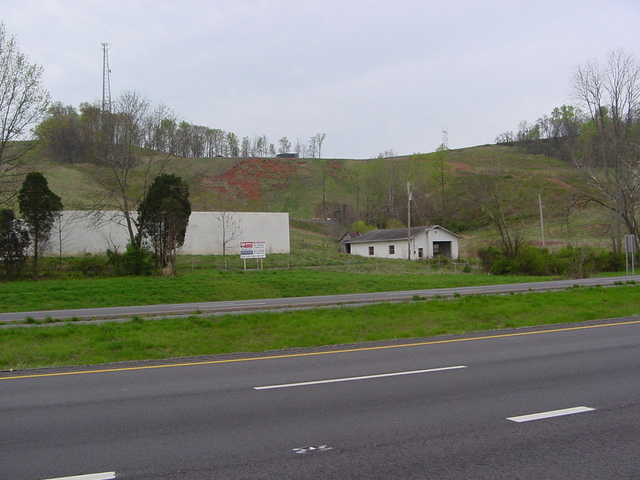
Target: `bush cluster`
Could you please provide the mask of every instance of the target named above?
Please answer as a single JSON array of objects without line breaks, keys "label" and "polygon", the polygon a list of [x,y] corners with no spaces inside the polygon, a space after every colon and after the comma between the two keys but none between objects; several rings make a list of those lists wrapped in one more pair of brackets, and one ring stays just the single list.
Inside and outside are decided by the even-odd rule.
[{"label": "bush cluster", "polygon": [[[62,259],[51,257],[43,258],[41,266],[42,273],[41,278],[94,278],[124,276],[146,276],[158,273],[153,253],[146,249],[135,245],[129,245],[125,252],[109,251],[104,254],[94,254],[88,253],[81,257],[66,257]],[[20,275],[14,276],[14,280],[27,278],[22,270]]]},{"label": "bush cluster", "polygon": [[595,273],[602,272],[613,272],[625,270],[625,254],[589,247],[568,247],[552,253],[547,249],[524,245],[514,257],[508,257],[500,247],[492,246],[480,249],[478,253],[482,267],[487,273],[499,275],[519,274],[541,276],[549,275],[564,276],[571,278],[586,278]]}]

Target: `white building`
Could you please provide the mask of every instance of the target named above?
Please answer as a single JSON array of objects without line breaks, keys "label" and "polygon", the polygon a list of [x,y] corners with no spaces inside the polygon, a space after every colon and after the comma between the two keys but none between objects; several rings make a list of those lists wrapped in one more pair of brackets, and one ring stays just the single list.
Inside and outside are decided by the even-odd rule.
[{"label": "white building", "polygon": [[417,260],[439,256],[457,259],[459,254],[458,239],[462,237],[442,227],[436,225],[418,227],[381,230],[375,230],[353,238],[343,241],[346,253],[367,257],[395,259],[408,259],[409,243],[411,246],[411,260]]},{"label": "white building", "polygon": [[[265,242],[266,254],[290,253],[289,213],[235,212],[192,212],[187,229],[184,245],[178,252],[183,254],[207,255],[224,253],[235,255],[240,255],[240,242]],[[103,253],[109,249],[124,252],[129,238],[122,214],[114,211],[106,212],[65,211],[52,230],[50,240],[50,254],[68,256]]]}]

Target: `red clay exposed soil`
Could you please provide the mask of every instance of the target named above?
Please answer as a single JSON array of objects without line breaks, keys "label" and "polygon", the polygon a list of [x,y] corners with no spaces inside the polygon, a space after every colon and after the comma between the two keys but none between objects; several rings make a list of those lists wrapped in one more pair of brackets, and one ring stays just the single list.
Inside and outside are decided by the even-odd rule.
[{"label": "red clay exposed soil", "polygon": [[265,190],[286,186],[287,180],[300,171],[300,162],[296,163],[276,159],[264,158],[250,158],[241,161],[227,172],[217,176],[203,176],[202,181],[203,187],[212,189],[221,194],[230,194],[236,197],[257,201],[261,200]]},{"label": "red clay exposed soil", "polygon": [[341,170],[341,166],[339,162],[335,161],[328,161],[327,164],[327,175],[328,175],[334,178],[338,178]]}]

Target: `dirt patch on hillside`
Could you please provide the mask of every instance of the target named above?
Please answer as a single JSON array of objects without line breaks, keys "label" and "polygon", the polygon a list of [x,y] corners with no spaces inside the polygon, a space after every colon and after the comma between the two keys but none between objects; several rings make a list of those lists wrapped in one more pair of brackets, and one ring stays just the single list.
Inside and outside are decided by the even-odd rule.
[{"label": "dirt patch on hillside", "polygon": [[203,187],[225,195],[230,194],[238,198],[259,201],[266,190],[285,187],[289,179],[300,171],[300,162],[296,163],[266,158],[249,158],[241,161],[232,168],[221,175],[213,176],[203,176],[201,182]]},{"label": "dirt patch on hillside", "polygon": [[575,187],[555,178],[551,178],[547,177],[546,179],[551,182],[554,183],[559,186],[568,191],[574,192],[578,192],[579,190],[575,188]]},{"label": "dirt patch on hillside", "polygon": [[450,163],[451,169],[451,171],[455,172],[458,171],[471,172],[475,172],[475,169],[468,163],[463,163],[459,162],[457,163]]},{"label": "dirt patch on hillside", "polygon": [[332,177],[334,178],[338,178],[339,177],[342,170],[341,164],[340,163],[336,161],[331,160],[327,162],[327,174]]}]

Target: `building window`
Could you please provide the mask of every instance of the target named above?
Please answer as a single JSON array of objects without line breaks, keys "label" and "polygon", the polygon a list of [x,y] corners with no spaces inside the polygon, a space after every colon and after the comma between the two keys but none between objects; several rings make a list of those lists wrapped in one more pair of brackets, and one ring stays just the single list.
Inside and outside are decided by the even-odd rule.
[{"label": "building window", "polygon": [[395,255],[395,245],[389,245],[389,255]]},{"label": "building window", "polygon": [[369,255],[372,256],[374,255],[374,246],[369,246],[368,249]]}]

